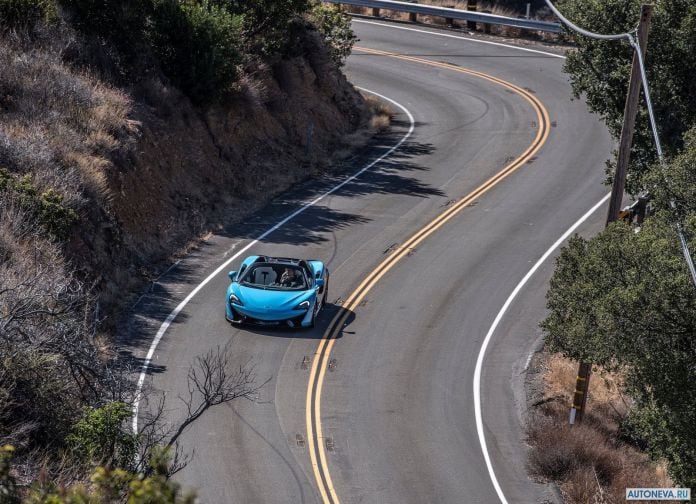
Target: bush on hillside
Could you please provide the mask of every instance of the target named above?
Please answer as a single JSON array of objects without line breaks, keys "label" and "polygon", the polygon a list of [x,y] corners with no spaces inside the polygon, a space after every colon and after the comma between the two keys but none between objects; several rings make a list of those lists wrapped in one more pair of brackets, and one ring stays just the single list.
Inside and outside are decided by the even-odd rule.
[{"label": "bush on hillside", "polygon": [[126,468],[131,466],[135,459],[138,440],[126,424],[132,414],[130,406],[123,402],[111,402],[97,408],[87,407],[82,417],[75,425],[71,433],[66,439],[75,454],[86,462],[96,464]]},{"label": "bush on hillside", "polygon": [[256,0],[252,2],[246,0],[210,0],[214,4],[224,8],[234,15],[243,16],[243,35],[246,51],[267,58],[272,58],[295,55],[297,48],[297,19],[309,9],[309,0]]},{"label": "bush on hillside", "polygon": [[130,473],[120,468],[97,467],[89,478],[90,484],[86,485],[77,483],[70,486],[64,486],[45,478],[35,482],[24,492],[24,500],[21,497],[17,483],[11,472],[11,463],[15,453],[14,447],[10,445],[0,447],[0,501],[4,504],[68,504],[84,503],[95,504],[109,504],[125,502],[132,504],[193,504],[196,500],[194,493],[185,493],[179,484],[169,479],[169,469],[173,463],[171,451],[163,447],[152,451],[149,458],[149,466],[151,470],[147,475]]},{"label": "bush on hillside", "polygon": [[8,194],[16,199],[20,208],[29,216],[33,217],[47,235],[58,240],[65,240],[72,226],[79,217],[75,211],[64,204],[64,196],[51,187],[43,192],[39,193],[33,184],[29,174],[17,179],[11,176],[6,169],[0,168],[0,191],[5,192],[5,198]]},{"label": "bush on hillside", "polygon": [[322,35],[327,45],[329,55],[336,65],[340,67],[344,64],[346,59],[350,54],[353,46],[357,39],[351,28],[351,19],[338,5],[327,5],[319,1],[312,7],[309,18],[312,23]]},{"label": "bush on hillside", "polygon": [[165,73],[197,104],[206,104],[215,101],[231,89],[238,77],[238,67],[241,62],[241,38],[242,18],[206,1],[180,3],[175,0],[162,0],[157,3],[149,38],[155,53],[160,62]]}]

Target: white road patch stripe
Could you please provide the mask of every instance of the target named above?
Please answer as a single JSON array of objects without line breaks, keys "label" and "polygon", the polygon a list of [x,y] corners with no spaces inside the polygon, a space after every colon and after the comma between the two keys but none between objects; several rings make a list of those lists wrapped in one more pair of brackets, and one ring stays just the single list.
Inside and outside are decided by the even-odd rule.
[{"label": "white road patch stripe", "polygon": [[478,435],[483,454],[492,483],[502,504],[508,504],[504,494],[496,477],[487,448],[482,418],[480,386],[483,361],[487,347],[494,333],[506,312],[516,297],[528,281],[537,270],[560,245],[605,202],[609,199],[611,194],[607,194],[567,230],[540,258],[522,279],[509,296],[495,318],[483,342],[478,356],[474,373],[473,387],[476,425]]},{"label": "white road patch stripe", "polygon": [[426,30],[403,26],[396,24],[378,22],[353,18],[352,22],[375,25],[395,29],[410,31],[443,37],[464,40],[469,42],[496,46],[515,49],[522,51],[540,54],[562,59],[566,59],[565,56],[545,51],[496,42],[484,40],[441,32]]},{"label": "white road patch stripe", "polygon": [[326,197],[335,192],[361,175],[389,156],[403,144],[413,133],[415,126],[415,119],[408,109],[394,100],[376,92],[356,86],[359,89],[391,103],[401,109],[407,116],[410,122],[409,130],[400,140],[385,153],[340,183],[316,198],[308,202],[254,239],[224,262],[212,273],[199,284],[178,304],[161,325],[151,344],[142,367],[137,384],[135,398],[132,411],[132,428],[134,433],[138,434],[138,416],[143,387],[152,358],[161,339],[179,314],[197,293],[207,284],[230,265],[230,263],[253,246],[309,208],[317,204]]},{"label": "white road patch stripe", "polygon": [[529,354],[526,360],[524,368],[524,372],[526,372],[528,369],[532,359],[536,351],[537,350],[532,350]]}]

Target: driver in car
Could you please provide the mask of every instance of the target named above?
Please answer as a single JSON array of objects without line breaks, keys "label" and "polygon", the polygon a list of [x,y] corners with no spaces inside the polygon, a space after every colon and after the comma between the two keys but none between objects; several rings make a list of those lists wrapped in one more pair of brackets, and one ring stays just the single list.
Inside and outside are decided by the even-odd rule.
[{"label": "driver in car", "polygon": [[287,287],[296,287],[300,284],[300,280],[298,276],[293,268],[285,268],[281,276],[280,281],[280,285]]}]

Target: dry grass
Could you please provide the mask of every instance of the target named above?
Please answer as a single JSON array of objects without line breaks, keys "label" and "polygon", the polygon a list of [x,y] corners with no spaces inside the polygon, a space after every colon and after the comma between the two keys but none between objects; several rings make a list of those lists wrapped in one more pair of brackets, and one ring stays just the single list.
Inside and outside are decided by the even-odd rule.
[{"label": "dry grass", "polygon": [[367,127],[359,128],[355,132],[343,136],[341,140],[341,145],[335,149],[332,156],[334,160],[339,161],[347,159],[351,156],[360,148],[367,144],[373,136],[388,130],[394,115],[393,109],[387,104],[372,95],[362,95],[369,110],[369,119],[367,123]]},{"label": "dry grass", "polygon": [[377,133],[382,132],[388,129],[391,123],[394,113],[393,109],[387,104],[371,95],[364,96],[371,113],[370,126],[369,126],[372,133]]},{"label": "dry grass", "polygon": [[62,195],[66,204],[77,210],[84,202],[83,192],[86,188],[89,195],[106,203],[109,199],[107,181],[111,164],[107,157],[117,150],[128,147],[131,135],[127,124],[132,102],[127,95],[106,85],[87,73],[74,70],[63,63],[58,52],[36,49],[28,52],[3,39],[0,43],[0,67],[4,69],[0,74],[0,164],[16,175],[30,174],[37,190],[42,191],[52,188]]},{"label": "dry grass", "polygon": [[621,374],[607,372],[599,368],[594,368],[590,383],[590,392],[587,411],[583,423],[572,426],[568,424],[568,411],[575,385],[577,363],[554,353],[545,357],[543,367],[544,396],[528,423],[528,440],[532,448],[528,461],[530,472],[539,479],[558,482],[566,503],[584,503],[610,504],[624,502],[626,487],[672,487],[664,465],[654,465],[645,454],[620,440],[619,427],[630,406],[622,392]]},{"label": "dry grass", "polygon": [[[590,394],[591,400],[588,405],[589,411],[611,411],[620,416],[624,416],[627,411],[627,399],[622,392],[623,381],[621,375],[617,373],[611,373],[595,366],[590,381]],[[577,363],[565,358],[559,354],[553,354],[548,357],[543,378],[545,383],[546,397],[561,401],[565,404],[570,404],[575,386],[575,380],[577,373]]]}]

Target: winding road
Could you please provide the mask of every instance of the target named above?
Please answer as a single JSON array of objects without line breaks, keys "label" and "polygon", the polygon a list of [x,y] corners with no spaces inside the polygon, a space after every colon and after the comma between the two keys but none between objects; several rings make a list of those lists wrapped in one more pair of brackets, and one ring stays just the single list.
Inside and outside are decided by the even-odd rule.
[{"label": "winding road", "polygon": [[[216,346],[232,345],[237,364],[252,363],[258,381],[269,379],[256,402],[240,400],[208,410],[182,437],[183,448],[195,452],[192,462],[175,477],[186,486],[196,488],[201,502],[212,504],[241,503],[474,503],[554,501],[553,489],[529,481],[524,468],[524,370],[541,337],[537,325],[543,315],[545,288],[553,268],[552,259],[543,260],[524,286],[519,285],[533,266],[572,225],[584,233],[596,233],[604,219],[604,206],[588,213],[605,195],[604,164],[613,146],[607,131],[580,101],[572,101],[558,55],[472,40],[450,32],[356,19],[353,25],[360,40],[345,68],[352,83],[389,100],[396,115],[391,131],[355,160],[356,177],[345,182],[347,175],[309,183],[271,203],[246,224],[216,235],[170,270],[141,302],[132,327],[143,338],[137,342],[152,357],[142,378],[148,390],[167,392],[168,417],[175,421],[184,414],[176,397],[186,393],[186,371],[195,357]],[[232,328],[222,316],[227,274],[251,253],[322,259],[331,268],[330,304],[314,330],[296,332]],[[480,353],[480,421],[477,427],[474,376]]]}]

